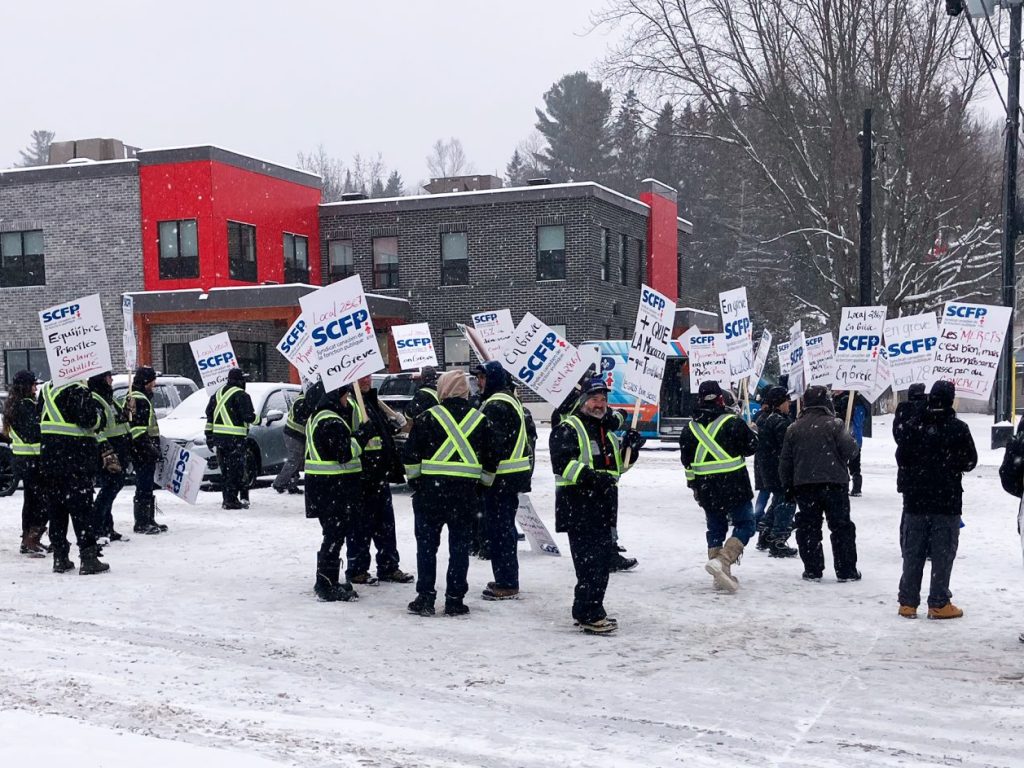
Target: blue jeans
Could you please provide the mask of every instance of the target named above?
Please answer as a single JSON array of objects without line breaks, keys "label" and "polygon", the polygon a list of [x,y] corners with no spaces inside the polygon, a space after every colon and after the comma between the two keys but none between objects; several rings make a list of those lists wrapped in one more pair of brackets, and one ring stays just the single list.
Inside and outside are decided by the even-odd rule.
[{"label": "blue jeans", "polygon": [[733,526],[732,536],[738,538],[745,546],[756,530],[752,502],[748,500],[741,503],[728,513],[717,511],[706,511],[707,534],[706,534],[707,544],[709,548],[721,547],[726,539],[730,521]]},{"label": "blue jeans", "polygon": [[769,499],[773,492],[769,489],[760,489],[757,493],[754,505],[754,516],[755,524],[760,524],[767,508]]}]

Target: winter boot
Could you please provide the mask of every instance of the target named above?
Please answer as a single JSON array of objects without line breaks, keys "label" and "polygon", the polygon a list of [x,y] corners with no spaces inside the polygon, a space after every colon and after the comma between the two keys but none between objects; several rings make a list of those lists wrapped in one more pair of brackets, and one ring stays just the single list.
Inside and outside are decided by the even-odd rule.
[{"label": "winter boot", "polygon": [[355,573],[350,576],[349,579],[352,583],[364,586],[377,586],[379,582],[378,578],[365,571],[359,573]]},{"label": "winter boot", "polygon": [[109,564],[102,562],[99,558],[99,548],[95,546],[90,547],[84,547],[80,549],[81,561],[81,566],[79,570],[79,575],[93,575],[103,573],[110,570]]},{"label": "winter boot", "polygon": [[705,566],[705,570],[714,577],[715,586],[734,593],[738,587],[738,580],[731,573],[731,565],[737,562],[742,554],[744,546],[742,542],[735,537],[731,537],[725,543],[715,557],[709,559]]},{"label": "winter boot", "polygon": [[787,537],[779,537],[771,538],[768,543],[769,555],[776,558],[788,558],[795,557],[799,554],[797,549],[787,545]]},{"label": "winter boot", "polygon": [[148,535],[153,535],[161,533],[160,529],[151,522],[152,516],[152,506],[154,502],[151,500],[135,500],[133,509],[135,522],[133,530],[136,533]]},{"label": "winter boot", "polygon": [[409,603],[407,607],[408,612],[412,614],[424,617],[435,616],[435,599],[434,595],[422,594],[417,595],[416,599]]},{"label": "winter boot", "polygon": [[766,551],[770,549],[770,531],[765,521],[761,520],[757,525],[758,536],[756,544],[756,549],[759,551]]},{"label": "winter boot", "polygon": [[351,585],[342,585],[338,583],[340,571],[340,565],[339,561],[329,562],[318,556],[316,577],[314,591],[318,599],[323,602],[350,601],[357,598],[355,592],[351,589]]},{"label": "winter boot", "polygon": [[950,602],[940,608],[936,608],[928,607],[928,619],[953,619],[963,617],[963,610]]},{"label": "winter boot", "polygon": [[482,599],[488,601],[497,601],[518,599],[519,595],[519,588],[505,588],[496,586],[488,586],[482,593]]},{"label": "winter boot", "polygon": [[611,559],[609,566],[609,572],[622,572],[632,570],[638,566],[638,560],[635,558],[627,558],[616,552]]},{"label": "winter boot", "polygon": [[394,570],[383,572],[378,571],[377,578],[379,582],[387,582],[405,584],[414,581],[415,577],[413,574],[405,572],[396,567]]},{"label": "winter boot", "polygon": [[898,616],[905,618],[916,619],[918,615],[916,606],[900,604],[898,611]]},{"label": "winter boot", "polygon": [[44,558],[47,553],[46,549],[40,542],[41,537],[45,529],[41,528],[30,528],[23,537],[20,552],[33,558]]},{"label": "winter boot", "polygon": [[862,475],[858,474],[852,476],[852,487],[849,495],[852,497],[858,497],[862,496]]},{"label": "winter boot", "polygon": [[76,564],[68,558],[70,547],[66,542],[62,544],[56,543],[53,546],[53,573],[64,573],[75,569]]},{"label": "winter boot", "polygon": [[444,613],[447,616],[460,616],[468,614],[470,611],[469,607],[465,605],[462,598],[451,597],[446,595]]},{"label": "winter boot", "polygon": [[591,622],[578,622],[579,628],[586,634],[600,635],[612,633],[618,629],[618,623],[605,617]]},{"label": "winter boot", "polygon": [[163,514],[162,510],[158,506],[154,497],[151,504],[149,518],[149,523],[158,528],[160,532],[164,532],[168,531],[168,525],[157,523],[155,519],[156,514]]}]

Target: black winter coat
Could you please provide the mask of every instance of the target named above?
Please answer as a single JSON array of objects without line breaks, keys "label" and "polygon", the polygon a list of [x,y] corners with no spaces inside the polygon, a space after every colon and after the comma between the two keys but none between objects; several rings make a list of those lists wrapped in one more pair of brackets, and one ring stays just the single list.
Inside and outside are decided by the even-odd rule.
[{"label": "black winter coat", "polygon": [[[698,502],[704,510],[726,513],[732,512],[737,506],[753,498],[749,475],[745,469],[721,474],[699,476],[688,482],[688,486],[696,491]],[[740,417],[735,416],[722,426],[717,435],[716,442],[731,456],[750,456],[756,453],[759,438]],[[688,426],[681,434],[679,440],[682,464],[688,469],[695,459],[699,443]],[[695,409],[694,420],[706,426],[727,411],[719,407]]]},{"label": "black winter coat", "polygon": [[361,457],[364,480],[376,484],[401,483],[405,482],[404,468],[394,438],[397,430],[384,413],[380,406],[376,389],[372,389],[362,394],[368,420],[372,421],[381,439],[382,449],[378,451],[365,451]]},{"label": "black winter coat", "polygon": [[[361,500],[361,474],[319,475],[306,473],[305,478],[305,513],[307,518],[346,516]],[[352,407],[332,407],[322,403],[315,413],[325,410],[338,414],[342,419],[327,419],[319,424],[312,435],[313,443],[321,459],[325,461],[336,461],[342,464],[348,463],[353,457],[351,424],[352,420]]]},{"label": "black winter coat", "polygon": [[859,446],[842,419],[837,418],[830,408],[823,406],[812,406],[804,409],[798,418],[787,430],[779,463],[779,475],[784,488],[823,484],[834,484],[845,485],[849,483],[848,462],[859,454]]},{"label": "black winter coat", "polygon": [[1018,425],[1018,431],[1007,445],[999,471],[1002,488],[1008,493],[1019,498],[1024,496],[1024,419]]},{"label": "black winter coat", "polygon": [[420,386],[405,409],[404,414],[410,421],[414,419],[432,407],[439,404],[439,400],[437,396],[436,388],[431,386]]},{"label": "black winter coat", "polygon": [[324,393],[322,383],[318,382],[310,387],[308,391],[301,394],[293,403],[290,409],[292,418],[302,427],[303,431],[297,431],[286,424],[283,433],[299,441],[305,441],[305,433],[304,428],[309,418],[315,411]]},{"label": "black winter coat", "polygon": [[[898,404],[894,414],[892,429],[897,446],[904,439],[908,423],[921,415],[926,405],[926,398],[915,400],[909,400]],[[903,467],[897,466],[897,492],[902,493],[904,489],[905,471]]]},{"label": "black winter coat", "polygon": [[968,425],[957,418],[953,408],[928,407],[906,422],[897,443],[896,458],[898,467],[903,471],[902,488],[904,495],[904,511],[913,514],[939,513],[948,514],[960,514],[962,510],[962,474],[974,469],[979,458]]},{"label": "black winter coat", "polygon": [[[531,459],[531,467],[529,471],[497,476],[492,487],[497,491],[513,493],[527,493],[531,491],[531,481],[533,469],[533,452],[536,439],[536,431],[529,411],[524,410],[524,419],[521,423],[518,413],[512,405],[506,402],[487,399],[481,410],[487,418],[491,431],[491,445],[497,462],[510,458],[516,446],[521,426],[526,429],[526,449]],[[515,397],[513,392],[509,390],[502,393]]]},{"label": "black winter coat", "polygon": [[[132,461],[135,465],[156,463],[161,454],[158,438],[153,438],[143,433],[131,439],[131,447]],[[146,427],[149,422],[149,417],[153,407],[151,396],[143,390],[134,388],[130,391],[140,392],[146,397],[142,398],[133,398],[130,393],[126,402],[129,418],[129,427]]]},{"label": "black winter coat", "polygon": [[[256,415],[250,395],[242,388],[241,391],[233,394],[228,401],[226,409],[234,425],[248,427],[255,423]],[[214,435],[212,431],[214,413],[216,409],[217,396],[221,390],[219,390],[211,396],[206,409],[206,431],[208,445],[212,447],[233,447],[246,439],[242,436]]]},{"label": "black winter coat", "polygon": [[[21,439],[28,443],[40,443],[40,422],[39,407],[36,401],[29,398],[22,398],[12,404],[12,412],[9,425],[10,431],[16,432]],[[38,457],[13,456],[13,461],[19,475],[23,477],[34,473],[38,468]]]},{"label": "black winter coat", "polygon": [[779,460],[786,432],[791,423],[788,416],[777,411],[764,408],[759,411],[755,420],[758,440],[754,461],[755,481],[755,490],[781,491],[783,487],[778,471]]},{"label": "black winter coat", "polygon": [[[41,435],[41,449],[40,468],[43,474],[63,482],[63,478],[70,478],[73,482],[92,485],[92,479],[98,470],[98,458],[95,439],[60,435]],[[55,404],[65,420],[91,432],[102,429],[105,421],[101,405],[95,401],[90,390],[83,384],[67,387],[56,396]]]}]

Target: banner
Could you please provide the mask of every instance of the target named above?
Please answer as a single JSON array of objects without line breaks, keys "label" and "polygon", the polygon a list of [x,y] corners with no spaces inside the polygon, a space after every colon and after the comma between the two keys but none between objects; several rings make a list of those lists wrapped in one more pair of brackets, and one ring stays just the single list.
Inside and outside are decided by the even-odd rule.
[{"label": "banner", "polygon": [[878,354],[881,348],[883,331],[887,310],[885,306],[868,306],[864,307],[843,307],[835,359],[835,374],[833,382],[834,389],[867,392],[873,388]]},{"label": "banner", "polygon": [[275,347],[297,371],[302,382],[307,385],[316,382],[318,375],[319,363],[311,334],[309,325],[306,321],[304,315],[299,315]]},{"label": "banner", "polygon": [[692,393],[698,393],[701,382],[712,380],[720,383],[724,389],[730,386],[730,374],[724,334],[710,334],[702,332],[695,324],[678,338],[688,356],[689,372],[689,388]]},{"label": "banner", "polygon": [[831,386],[834,379],[834,345],[832,333],[827,332],[823,334],[805,339],[805,367],[807,386],[816,385]]},{"label": "banner", "polygon": [[503,309],[494,311],[476,313],[472,315],[472,321],[481,341],[489,356],[487,359],[496,359],[512,335],[515,329],[510,310]]},{"label": "banner", "polygon": [[523,531],[533,551],[553,556],[560,556],[560,550],[543,522],[537,514],[527,494],[519,494],[519,503],[516,515],[516,522]]},{"label": "banner", "polygon": [[385,366],[377,341],[364,291],[358,274],[347,278],[300,297],[303,314],[310,326],[310,332],[319,362],[319,374],[327,392],[333,391],[360,378],[382,370]]},{"label": "banner", "polygon": [[207,460],[186,447],[182,447],[165,438],[160,438],[162,462],[158,464],[159,473],[155,480],[156,484],[190,504],[196,504],[201,485],[207,468]]},{"label": "banner", "polygon": [[1009,307],[949,302],[944,310],[930,381],[949,380],[955,384],[957,396],[968,399],[987,400],[990,396],[1009,324],[1011,311]]},{"label": "banner", "polygon": [[[888,390],[892,382],[891,373],[891,363],[884,347],[879,350],[873,386],[871,390],[866,391],[861,394],[871,403],[876,402],[878,398]],[[840,418],[845,418],[845,414],[837,414]]]},{"label": "banner", "polygon": [[731,380],[738,381],[749,376],[753,371],[752,331],[745,286],[736,289],[720,293],[719,300]]},{"label": "banner", "polygon": [[752,373],[748,380],[747,388],[750,395],[753,396],[756,392],[762,376],[771,347],[773,338],[770,330],[764,329],[761,336],[754,359]]},{"label": "banner", "polygon": [[497,359],[487,349],[482,338],[475,328],[466,325],[461,323],[457,323],[457,328],[462,334],[467,343],[480,362],[487,362],[493,359]]},{"label": "banner", "polygon": [[780,342],[777,346],[777,352],[779,361],[780,375],[788,375],[790,371],[789,348],[790,345],[788,341]]},{"label": "banner", "polygon": [[426,366],[436,367],[438,364],[428,323],[418,323],[399,326],[393,326],[391,330],[394,338],[401,368],[403,370],[420,369]]},{"label": "banner", "polygon": [[136,330],[134,324],[134,298],[129,295],[122,295],[123,337],[123,351],[125,363],[125,369],[132,374],[138,366]]},{"label": "banner", "polygon": [[112,370],[111,354],[106,334],[99,293],[46,309],[38,313],[53,385],[57,386],[74,381],[87,379],[96,374]]},{"label": "banner", "polygon": [[228,374],[232,369],[239,366],[227,331],[198,340],[190,342],[190,346],[206,391],[212,395],[226,382]]},{"label": "banner", "polygon": [[799,319],[790,327],[790,339],[787,351],[789,366],[788,394],[802,397],[807,387],[806,374],[806,363],[805,358],[806,354],[805,339]]},{"label": "banner", "polygon": [[582,357],[578,350],[531,313],[526,313],[503,350],[499,358],[504,368],[548,402],[557,407],[573,389],[584,372]]},{"label": "banner", "polygon": [[622,383],[622,390],[644,402],[658,405],[674,318],[675,303],[667,297],[646,285],[642,285],[641,294],[633,337],[629,347],[627,364]]},{"label": "banner", "polygon": [[938,326],[934,312],[902,317],[886,320],[884,327],[885,348],[894,391],[901,391],[909,388],[911,384],[920,383],[927,385],[931,383],[931,371],[938,343]]}]

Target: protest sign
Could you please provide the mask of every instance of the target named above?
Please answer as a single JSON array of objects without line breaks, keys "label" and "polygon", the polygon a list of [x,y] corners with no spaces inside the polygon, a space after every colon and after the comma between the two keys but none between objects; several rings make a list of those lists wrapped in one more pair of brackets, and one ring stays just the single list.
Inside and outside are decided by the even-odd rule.
[{"label": "protest sign", "polygon": [[949,380],[955,384],[957,397],[986,401],[990,396],[1012,313],[1009,307],[952,302],[948,302],[944,310],[930,381]]},{"label": "protest sign", "polygon": [[475,313],[472,316],[473,325],[482,343],[488,354],[488,359],[493,359],[498,357],[515,329],[510,310],[509,309]]},{"label": "protest sign", "polygon": [[503,349],[499,358],[504,368],[548,402],[556,406],[560,404],[573,389],[584,371],[582,357],[579,351],[548,326],[530,313],[526,313]]},{"label": "protest sign", "polygon": [[134,298],[129,295],[123,295],[122,300],[123,340],[123,351],[125,363],[125,369],[130,372],[134,372],[138,365],[137,354],[137,342],[134,321]]},{"label": "protest sign", "polygon": [[311,327],[301,314],[292,324],[278,343],[276,348],[299,373],[301,381],[306,385],[316,381],[319,367],[319,363],[311,334]]},{"label": "protest sign", "polygon": [[227,381],[228,373],[234,368],[238,367],[238,362],[233,350],[229,336],[225,331],[199,340],[190,342],[190,346],[206,391],[211,395]]},{"label": "protest sign", "polygon": [[834,379],[834,345],[832,333],[827,332],[823,334],[805,339],[805,367],[807,386],[816,385],[831,386]]},{"label": "protest sign", "polygon": [[834,389],[867,392],[873,388],[878,354],[882,344],[882,337],[887,310],[884,306],[843,307],[837,346],[835,354],[835,372],[833,382]]},{"label": "protest sign", "polygon": [[580,371],[586,372],[592,365],[595,377],[601,375],[602,371],[602,356],[599,344],[589,343],[585,343],[578,346],[582,359]]},{"label": "protest sign", "polygon": [[697,393],[700,385],[703,381],[717,381],[725,388],[730,387],[730,375],[724,334],[711,334],[702,332],[695,324],[678,338],[688,356],[690,392]]},{"label": "protest sign", "polygon": [[749,376],[753,371],[752,331],[745,286],[737,289],[719,293],[719,301],[731,380],[738,381]]},{"label": "protest sign", "polygon": [[791,325],[789,345],[787,352],[789,365],[788,393],[801,398],[807,388],[806,365],[806,354],[805,339],[800,320]]},{"label": "protest sign", "polygon": [[392,332],[395,342],[400,364],[402,370],[420,369],[426,366],[437,366],[438,364],[428,323],[418,323],[392,327]]},{"label": "protest sign", "polygon": [[931,371],[938,344],[938,326],[934,312],[885,320],[884,329],[885,348],[894,391],[906,390],[914,383],[931,384]]},{"label": "protest sign", "polygon": [[199,455],[189,446],[180,446],[174,442],[165,438],[160,438],[160,447],[162,462],[157,465],[161,468],[154,482],[190,504],[195,504],[207,467],[207,460]]},{"label": "protest sign", "polygon": [[327,392],[333,391],[360,378],[382,370],[385,366],[377,341],[364,291],[359,276],[355,275],[303,296],[299,299],[303,314],[310,326],[310,332],[319,362],[319,374]]},{"label": "protest sign", "polygon": [[662,294],[643,284],[633,337],[629,347],[627,363],[622,385],[623,391],[634,396],[640,401],[655,404],[659,403],[661,386],[670,341],[675,309],[675,303]]},{"label": "protest sign", "polygon": [[777,346],[777,352],[779,361],[780,375],[788,375],[790,371],[789,348],[790,345],[788,341],[780,342]]},{"label": "protest sign", "polygon": [[87,379],[96,374],[112,370],[111,355],[106,333],[99,293],[42,310],[38,313],[53,385],[57,386],[74,381]]},{"label": "protest sign", "polygon": [[[890,361],[887,353],[885,347],[881,347],[877,357],[876,370],[871,389],[863,392],[863,396],[871,403],[876,402],[880,396],[884,394],[889,388],[892,383]],[[846,414],[836,414],[842,418]]]},{"label": "protest sign", "polygon": [[516,515],[516,522],[524,533],[533,551],[553,556],[560,556],[560,551],[547,528],[535,510],[527,494],[519,494],[519,502]]},{"label": "protest sign", "polygon": [[748,393],[753,396],[756,393],[758,385],[762,376],[771,347],[773,337],[769,330],[764,329],[761,336],[754,359],[752,373],[748,380]]},{"label": "protest sign", "polygon": [[486,362],[497,358],[489,352],[478,331],[473,327],[461,323],[457,323],[457,328],[461,332],[469,347],[481,362]]}]

